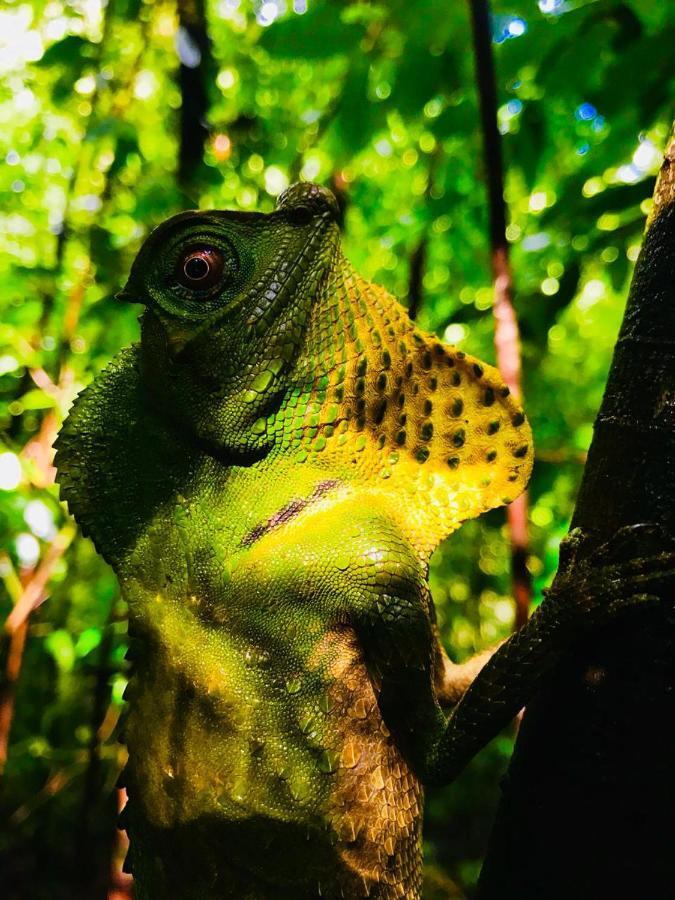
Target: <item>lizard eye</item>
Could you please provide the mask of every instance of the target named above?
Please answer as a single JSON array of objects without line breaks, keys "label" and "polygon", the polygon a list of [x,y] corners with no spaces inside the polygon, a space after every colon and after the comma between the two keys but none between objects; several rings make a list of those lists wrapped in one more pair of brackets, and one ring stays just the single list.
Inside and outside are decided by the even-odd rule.
[{"label": "lizard eye", "polygon": [[222,278],[224,267],[224,260],[222,252],[213,246],[192,247],[178,261],[176,269],[176,280],[185,287],[194,290],[206,290],[214,286]]}]

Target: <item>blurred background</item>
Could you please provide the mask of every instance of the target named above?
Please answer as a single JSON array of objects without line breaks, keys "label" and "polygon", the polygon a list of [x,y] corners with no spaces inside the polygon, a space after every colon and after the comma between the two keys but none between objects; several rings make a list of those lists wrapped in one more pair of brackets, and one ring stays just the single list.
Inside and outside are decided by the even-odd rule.
[{"label": "blurred background", "polygon": [[[120,348],[138,338],[137,309],[112,299],[148,229],[182,208],[207,207],[271,210],[280,191],[300,178],[332,187],[343,209],[345,251],[359,270],[410,304],[420,326],[488,361],[496,361],[487,181],[496,173],[486,164],[469,2],[328,2],[324,0],[43,0],[5,3],[0,10],[0,523],[0,621],[7,619],[0,652],[0,889],[4,898],[123,898],[131,896],[130,879],[120,871],[125,836],[114,828],[121,796],[114,786],[125,752],[117,742],[125,683],[125,610],[112,573],[71,525],[54,484],[50,444],[74,396]],[[494,0],[489,35],[496,66],[496,119],[502,147],[506,225],[521,342],[523,401],[535,433],[537,459],[529,493],[529,533],[523,555],[526,594],[535,605],[556,568],[558,545],[567,529],[673,110],[675,8],[662,0]],[[432,585],[446,648],[457,661],[507,635],[515,623],[509,525],[500,509],[464,526],[432,559]],[[509,731],[482,752],[454,786],[428,795],[425,830],[428,898],[472,897],[513,736]]]}]

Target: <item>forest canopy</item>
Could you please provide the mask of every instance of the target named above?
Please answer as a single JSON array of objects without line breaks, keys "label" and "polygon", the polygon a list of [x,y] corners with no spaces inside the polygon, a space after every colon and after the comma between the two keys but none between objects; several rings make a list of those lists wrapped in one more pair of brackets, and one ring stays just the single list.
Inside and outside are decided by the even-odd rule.
[{"label": "forest canopy", "polygon": [[[0,13],[0,304],[0,617],[18,625],[3,645],[0,756],[4,787],[0,805],[0,866],[8,879],[8,897],[22,897],[30,871],[30,897],[98,896],[110,886],[112,859],[123,852],[116,831],[116,779],[125,757],[118,738],[125,685],[126,614],[112,573],[72,524],[55,488],[50,444],[74,397],[120,348],[138,339],[138,308],[115,300],[141,241],[156,224],[181,209],[222,208],[269,211],[290,182],[310,179],[332,188],[342,208],[345,253],[359,271],[412,306],[420,326],[484,360],[495,361],[486,171],[469,3],[211,0],[148,0],[6,2]],[[491,21],[509,243],[521,340],[523,402],[534,431],[536,460],[530,488],[527,563],[536,605],[557,567],[559,542],[566,535],[672,116],[675,9],[660,0],[500,0],[492,3]],[[432,559],[431,582],[444,644],[457,661],[509,634],[514,623],[508,530],[499,509],[463,527]],[[509,731],[480,754],[454,787],[429,793],[425,829],[429,897],[472,896],[513,737]]]}]

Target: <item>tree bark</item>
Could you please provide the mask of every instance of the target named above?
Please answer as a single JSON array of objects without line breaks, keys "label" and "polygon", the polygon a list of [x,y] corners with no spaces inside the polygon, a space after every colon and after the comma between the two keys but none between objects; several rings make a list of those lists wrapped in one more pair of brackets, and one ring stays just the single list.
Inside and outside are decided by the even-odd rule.
[{"label": "tree bark", "polygon": [[[666,589],[658,602],[620,616],[612,626],[586,638],[557,669],[526,709],[478,889],[479,900],[592,900],[675,896],[672,857],[675,840],[675,622],[673,598]],[[672,550],[675,521],[675,144],[673,140],[663,166],[641,255],[638,261],[572,524],[587,535],[586,554],[611,540],[621,528],[643,524],[651,526],[624,541],[623,558],[627,561],[648,552]]]}]

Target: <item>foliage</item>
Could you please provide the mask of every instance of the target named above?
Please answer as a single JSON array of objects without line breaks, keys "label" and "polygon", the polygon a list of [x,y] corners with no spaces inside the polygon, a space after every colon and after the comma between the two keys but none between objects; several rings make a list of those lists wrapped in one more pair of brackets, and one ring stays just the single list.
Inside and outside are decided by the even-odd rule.
[{"label": "foliage", "polygon": [[[488,360],[494,360],[484,169],[467,4],[334,2],[295,0],[295,10],[280,1],[210,0],[205,16],[213,58],[208,65],[170,2],[146,0],[8,2],[0,14],[0,145],[2,322],[0,331],[0,531],[2,537],[0,617],[8,614],[58,534],[67,538],[67,516],[52,481],[47,447],[73,396],[118,349],[137,338],[136,311],[113,298],[145,233],[170,213],[195,206],[270,210],[279,191],[298,177],[332,185],[344,206],[346,253],[361,272],[406,299],[413,256],[426,246],[420,325]],[[555,570],[558,543],[565,532],[603,386],[670,118],[675,12],[660,0],[500,0],[492,5],[511,247],[523,344],[525,405],[534,428],[538,456],[531,487],[531,550],[528,562],[538,595]],[[1,866],[9,875],[7,897],[95,896],[104,891],[114,837],[114,784],[123,754],[116,742],[124,684],[124,612],[112,574],[79,536],[53,563],[46,602],[32,615],[16,697],[0,818],[10,825],[0,833]],[[433,559],[432,582],[445,644],[458,659],[508,634],[512,624],[507,537],[501,511],[465,526]],[[455,786],[430,796],[426,829],[431,896],[450,896],[449,877],[469,894],[476,878],[505,760],[512,746],[508,734],[483,752]],[[182,100],[176,47],[185,66],[203,70],[209,96],[208,137],[203,161],[186,180],[176,178]]]}]

